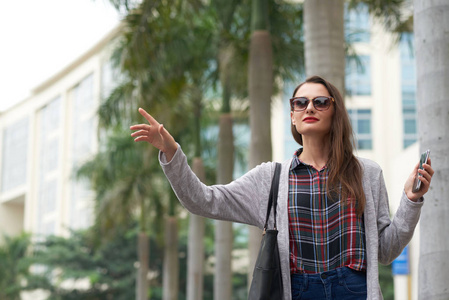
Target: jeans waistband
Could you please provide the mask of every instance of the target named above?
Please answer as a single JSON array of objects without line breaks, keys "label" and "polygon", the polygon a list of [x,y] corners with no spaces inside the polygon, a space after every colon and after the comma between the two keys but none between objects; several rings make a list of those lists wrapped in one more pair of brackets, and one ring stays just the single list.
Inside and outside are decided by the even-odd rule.
[{"label": "jeans waistband", "polygon": [[346,274],[353,272],[359,272],[354,270],[353,270],[348,267],[341,267],[336,269],[329,271],[314,274],[302,273],[297,273],[291,274],[291,278],[292,284],[295,282],[301,283],[302,282],[306,289],[310,281],[311,282],[335,281],[343,284],[343,280]]}]

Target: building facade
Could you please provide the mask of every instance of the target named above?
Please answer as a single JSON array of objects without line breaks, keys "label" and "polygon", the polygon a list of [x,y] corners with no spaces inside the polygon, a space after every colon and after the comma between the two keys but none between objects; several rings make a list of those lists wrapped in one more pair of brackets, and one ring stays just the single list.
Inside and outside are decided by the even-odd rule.
[{"label": "building facade", "polygon": [[10,235],[15,235],[23,231],[29,232],[38,237],[52,234],[67,235],[69,227],[74,229],[88,227],[92,222],[92,194],[87,183],[75,179],[74,169],[97,150],[97,127],[96,114],[101,95],[111,88],[112,74],[109,56],[110,43],[117,35],[119,28],[115,28],[94,47],[60,72],[34,89],[31,96],[0,115],[0,233]]}]

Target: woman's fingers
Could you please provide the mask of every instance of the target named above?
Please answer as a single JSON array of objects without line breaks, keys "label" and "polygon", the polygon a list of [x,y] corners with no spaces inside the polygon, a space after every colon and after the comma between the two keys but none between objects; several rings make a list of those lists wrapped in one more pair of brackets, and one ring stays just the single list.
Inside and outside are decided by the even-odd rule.
[{"label": "woman's fingers", "polygon": [[141,115],[148,121],[150,125],[154,126],[158,126],[159,124],[150,114],[143,109],[142,108],[138,108],[140,109],[138,110]]},{"label": "woman's fingers", "polygon": [[141,130],[130,128],[133,130],[139,130],[130,134],[132,135],[130,136],[136,137],[134,136],[144,135],[148,135],[149,131],[150,130],[145,129],[141,129]]},{"label": "woman's fingers", "polygon": [[130,129],[133,130],[150,130],[151,128],[152,127],[148,124],[138,124],[130,126]]},{"label": "woman's fingers", "polygon": [[142,135],[144,136],[139,136],[134,139],[135,142],[143,141],[150,142],[149,139],[149,138],[150,137],[146,136]]},{"label": "woman's fingers", "polygon": [[135,142],[145,141],[151,144],[155,147],[164,152],[166,156],[168,161],[170,161],[176,152],[178,147],[175,141],[168,131],[149,114],[143,109],[139,108],[139,113],[147,120],[149,124],[138,124],[130,126],[130,130],[136,130],[131,135],[134,139]]},{"label": "woman's fingers", "polygon": [[419,170],[419,172],[426,180],[426,181],[430,183],[432,177],[434,173],[434,171],[430,164],[423,164],[423,170]]},{"label": "woman's fingers", "polygon": [[419,177],[423,177],[427,180],[430,181],[432,176],[432,174],[431,176],[427,170],[421,170],[421,168],[418,172],[422,175]]},{"label": "woman's fingers", "polygon": [[434,172],[433,168],[431,166],[431,162],[430,158],[429,158],[427,163],[425,164],[423,164],[423,168],[432,176],[433,176]]}]

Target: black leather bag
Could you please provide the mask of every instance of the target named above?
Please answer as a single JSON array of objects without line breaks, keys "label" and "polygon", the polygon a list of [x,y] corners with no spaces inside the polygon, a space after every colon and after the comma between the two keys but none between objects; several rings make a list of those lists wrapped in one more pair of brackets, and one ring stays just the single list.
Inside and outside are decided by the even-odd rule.
[{"label": "black leather bag", "polygon": [[[281,164],[276,163],[275,173],[272,182],[268,204],[265,224],[260,248],[254,270],[248,298],[250,300],[260,300],[264,299],[269,300],[273,300],[282,299],[282,282],[280,260],[277,239],[278,231],[276,225],[276,215],[277,199],[281,166]],[[270,212],[272,207],[274,211],[274,228],[270,230],[267,230]]]}]

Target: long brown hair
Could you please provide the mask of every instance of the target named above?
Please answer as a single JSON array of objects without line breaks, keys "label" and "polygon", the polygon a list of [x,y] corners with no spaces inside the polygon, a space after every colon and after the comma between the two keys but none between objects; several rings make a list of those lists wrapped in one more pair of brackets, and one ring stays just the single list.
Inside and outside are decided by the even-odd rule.
[{"label": "long brown hair", "polygon": [[[307,83],[314,83],[321,84],[326,87],[330,95],[335,100],[334,104],[335,110],[332,121],[329,137],[331,151],[327,163],[329,171],[328,183],[327,188],[328,196],[332,196],[339,188],[341,183],[341,198],[344,203],[350,203],[356,206],[356,211],[357,215],[362,215],[364,210],[366,201],[362,183],[362,168],[360,163],[353,153],[355,142],[352,128],[347,111],[344,104],[343,98],[337,88],[329,82],[318,76],[313,76],[306,79],[306,81],[298,85],[293,92],[293,98],[301,86]],[[302,134],[298,133],[295,126],[291,123],[291,130],[294,140],[303,146]]]}]

